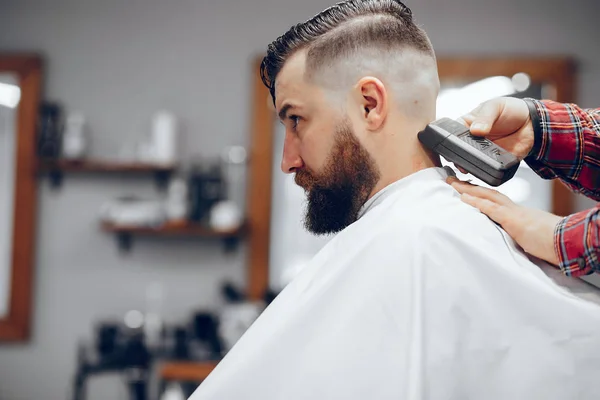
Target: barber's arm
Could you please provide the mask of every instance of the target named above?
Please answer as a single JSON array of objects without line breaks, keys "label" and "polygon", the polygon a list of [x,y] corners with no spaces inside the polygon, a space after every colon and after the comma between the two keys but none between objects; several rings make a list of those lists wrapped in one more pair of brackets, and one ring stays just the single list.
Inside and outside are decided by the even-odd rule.
[{"label": "barber's arm", "polygon": [[[500,98],[484,103],[463,119],[471,128],[472,133],[488,137],[506,149],[521,157],[541,176],[548,179],[559,178],[572,188],[592,198],[599,199],[600,165],[600,110],[584,110],[574,105],[547,101],[521,100],[509,98]],[[563,218],[541,211],[519,206],[497,191],[472,185],[454,180],[452,184],[463,196],[464,201],[476,207],[498,223],[529,253],[558,266],[568,275],[578,276],[600,271],[600,206]]]},{"label": "barber's arm", "polygon": [[533,170],[546,179],[559,178],[572,189],[596,200],[600,200],[600,109],[583,109],[573,104],[564,104],[551,101],[526,100],[530,110],[530,117],[534,134],[534,146],[525,160]]}]

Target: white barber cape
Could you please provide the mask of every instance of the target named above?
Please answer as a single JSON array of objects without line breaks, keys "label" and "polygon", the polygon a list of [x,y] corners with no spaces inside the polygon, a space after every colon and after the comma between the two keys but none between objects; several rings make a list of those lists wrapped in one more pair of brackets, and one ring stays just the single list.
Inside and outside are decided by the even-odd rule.
[{"label": "white barber cape", "polygon": [[440,167],[418,172],[391,185],[369,200],[357,221],[333,238],[308,264],[265,311],[190,398],[194,400],[338,400],[396,399],[467,400],[547,400],[600,399],[600,308],[597,295],[587,292],[587,284],[573,278],[558,278],[568,289],[558,284],[519,250],[504,232],[477,210],[463,203],[454,189],[445,183],[446,171]]}]

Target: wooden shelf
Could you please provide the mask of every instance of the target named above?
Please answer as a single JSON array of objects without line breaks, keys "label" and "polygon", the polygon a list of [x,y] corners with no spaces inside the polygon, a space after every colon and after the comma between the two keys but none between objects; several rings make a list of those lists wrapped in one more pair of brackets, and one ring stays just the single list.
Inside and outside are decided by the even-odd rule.
[{"label": "wooden shelf", "polygon": [[38,169],[42,172],[58,171],[69,172],[84,172],[107,173],[144,173],[167,172],[171,172],[175,169],[175,165],[168,165],[145,163],[112,161],[108,160],[104,161],[100,160],[83,160],[79,161],[73,160],[58,160],[54,161],[40,161]]},{"label": "wooden shelf", "polygon": [[170,223],[155,227],[148,227],[121,225],[104,222],[101,225],[102,230],[109,233],[113,233],[117,235],[118,243],[121,250],[128,251],[131,247],[132,236],[149,236],[172,237],[192,237],[213,238],[223,240],[226,250],[230,250],[234,248],[245,233],[246,229],[244,225],[236,229],[219,231],[199,224],[189,223]]},{"label": "wooden shelf", "polygon": [[162,365],[160,369],[160,377],[164,380],[170,380],[194,382],[200,382],[206,379],[216,366],[219,361],[211,361],[207,362],[167,362]]},{"label": "wooden shelf", "polygon": [[174,165],[167,165],[147,163],[131,162],[125,162],[105,160],[62,160],[39,160],[37,167],[38,174],[48,174],[50,178],[51,186],[55,188],[61,185],[64,173],[100,173],[104,174],[108,173],[121,175],[130,174],[149,174],[153,175],[159,187],[164,188],[170,176],[177,167]]},{"label": "wooden shelf", "polygon": [[104,222],[102,225],[102,229],[107,232],[118,233],[125,233],[139,235],[172,236],[190,236],[211,237],[218,238],[237,237],[241,236],[243,232],[243,228],[220,231],[211,229],[202,225],[190,223],[172,223],[166,224],[156,227],[147,227],[120,225]]}]

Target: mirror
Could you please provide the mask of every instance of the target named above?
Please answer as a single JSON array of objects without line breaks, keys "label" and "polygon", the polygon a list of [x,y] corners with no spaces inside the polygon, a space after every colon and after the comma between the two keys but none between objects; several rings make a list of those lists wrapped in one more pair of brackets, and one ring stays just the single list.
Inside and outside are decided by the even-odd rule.
[{"label": "mirror", "polygon": [[12,235],[12,223],[14,212],[13,198],[14,192],[15,153],[16,137],[16,117],[21,93],[18,83],[18,77],[13,73],[0,73],[0,319],[8,318],[11,290],[11,252],[13,240]]},{"label": "mirror", "polygon": [[39,57],[30,55],[0,55],[0,341],[22,341],[28,339],[30,332],[32,293],[36,204],[36,126],[41,86],[41,62]]},{"label": "mirror", "polygon": [[308,261],[330,240],[332,236],[315,236],[305,230],[303,223],[306,196],[303,190],[294,181],[294,175],[284,174],[280,168],[285,132],[285,127],[276,120],[274,124],[272,178],[271,234],[269,252],[269,281],[274,290],[280,290],[288,284],[299,271],[302,266]]},{"label": "mirror", "polygon": [[[268,91],[262,84],[259,73],[260,59],[254,66],[254,76],[252,137],[250,157],[253,165],[249,197],[250,228],[254,231],[250,241],[249,264],[251,293],[258,293],[267,286],[279,290],[289,282],[303,262],[311,258],[330,238],[326,237],[315,237],[307,233],[302,226],[304,194],[293,182],[293,177],[284,175],[279,169],[283,144],[283,129],[277,120]],[[441,90],[438,105],[439,116],[457,117],[469,111],[485,100],[499,96],[529,97],[551,99],[561,102],[574,102],[574,61],[564,58],[462,58],[440,57],[438,62]],[[512,180],[498,188],[518,203],[550,211],[558,215],[568,215],[574,211],[574,195],[558,181],[544,181],[524,164]]]}]

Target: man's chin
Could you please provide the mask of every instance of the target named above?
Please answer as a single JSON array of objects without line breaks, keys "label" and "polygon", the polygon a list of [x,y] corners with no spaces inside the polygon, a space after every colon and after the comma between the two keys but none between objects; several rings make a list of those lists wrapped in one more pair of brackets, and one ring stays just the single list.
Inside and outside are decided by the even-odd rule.
[{"label": "man's chin", "polygon": [[306,216],[305,223],[305,227],[307,231],[314,235],[319,236],[324,236],[329,235],[336,234],[340,232],[346,228],[351,223],[344,223],[342,224],[337,221],[333,223],[326,223],[322,220],[317,222],[317,221]]},{"label": "man's chin", "polygon": [[306,229],[311,233],[317,235],[327,235],[339,233],[356,220],[356,218],[353,218],[351,208],[346,204],[339,204],[335,206],[331,205],[324,207],[311,202],[311,197],[309,194],[304,223]]}]

